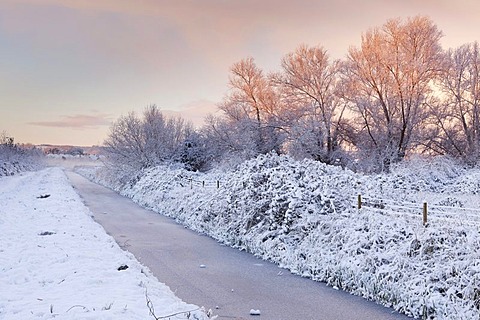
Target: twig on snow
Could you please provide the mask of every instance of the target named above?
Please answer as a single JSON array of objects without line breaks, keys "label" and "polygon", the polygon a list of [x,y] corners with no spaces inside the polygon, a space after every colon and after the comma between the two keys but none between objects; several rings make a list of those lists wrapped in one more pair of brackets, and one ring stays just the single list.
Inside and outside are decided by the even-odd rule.
[{"label": "twig on snow", "polygon": [[193,312],[199,310],[200,308],[193,309],[191,310],[183,311],[171,314],[165,316],[157,317],[155,314],[154,306],[153,303],[148,296],[147,289],[145,289],[145,294],[147,305],[148,309],[149,307],[149,312],[152,317],[156,320],[164,319],[168,318],[182,314],[185,314],[189,320],[191,312]]},{"label": "twig on snow", "polygon": [[75,305],[71,307],[65,312],[69,312],[71,309],[78,307],[82,308],[88,311],[90,311],[89,309],[84,306],[80,305]]}]

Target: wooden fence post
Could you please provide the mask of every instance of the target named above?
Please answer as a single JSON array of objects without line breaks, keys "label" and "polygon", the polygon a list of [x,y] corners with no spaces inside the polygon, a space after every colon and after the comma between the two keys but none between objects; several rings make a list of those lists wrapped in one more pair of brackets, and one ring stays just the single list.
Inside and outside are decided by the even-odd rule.
[{"label": "wooden fence post", "polygon": [[202,187],[205,187],[205,181],[202,181]]},{"label": "wooden fence post", "polygon": [[219,180],[217,180],[217,188],[219,188],[220,184]]},{"label": "wooden fence post", "polygon": [[190,178],[190,189],[194,188],[193,187],[193,180],[194,179]]},{"label": "wooden fence post", "polygon": [[361,194],[358,194],[357,203],[357,208],[360,209],[361,209],[362,205],[362,201]]},{"label": "wooden fence post", "polygon": [[427,202],[424,202],[423,205],[423,225],[426,226],[427,224],[427,219],[428,207]]}]

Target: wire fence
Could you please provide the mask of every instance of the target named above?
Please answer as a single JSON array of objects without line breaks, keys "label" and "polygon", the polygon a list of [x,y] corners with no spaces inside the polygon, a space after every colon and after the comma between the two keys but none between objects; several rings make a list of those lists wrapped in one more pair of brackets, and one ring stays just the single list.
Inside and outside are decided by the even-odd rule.
[{"label": "wire fence", "polygon": [[415,221],[422,221],[426,227],[430,221],[458,224],[459,225],[480,226],[480,209],[457,206],[431,205],[426,202],[421,203],[415,202],[403,202],[391,200],[368,197],[362,197],[362,195],[357,195],[357,209],[360,210],[365,207],[369,208],[369,212],[374,212],[386,215],[392,215]]},{"label": "wire fence", "polygon": [[188,178],[186,182],[188,187],[189,186],[192,190],[195,186],[197,188],[201,187],[202,188],[214,188],[219,189],[220,187],[220,180],[197,180],[190,178]]},{"label": "wire fence", "polygon": [[169,182],[172,183],[175,181],[181,185],[183,187],[187,187],[191,189],[196,188],[211,188],[219,189],[221,185],[220,180],[207,180],[205,179],[201,180],[195,179],[191,177],[185,176],[181,174],[178,174],[171,178]]},{"label": "wire fence", "polygon": [[[458,225],[476,226],[480,227],[480,209],[460,206],[455,206],[433,205],[426,202],[421,203],[415,202],[404,202],[387,199],[383,199],[358,195],[356,209],[361,210],[366,207],[372,212],[379,214],[399,217],[407,220],[413,223],[420,221],[426,226],[433,221],[437,222],[450,223]],[[171,180],[177,180],[184,187],[191,188],[220,189],[225,184],[218,180],[201,180],[181,175],[177,175]],[[198,206],[201,207],[207,205],[210,201],[205,201]]]}]

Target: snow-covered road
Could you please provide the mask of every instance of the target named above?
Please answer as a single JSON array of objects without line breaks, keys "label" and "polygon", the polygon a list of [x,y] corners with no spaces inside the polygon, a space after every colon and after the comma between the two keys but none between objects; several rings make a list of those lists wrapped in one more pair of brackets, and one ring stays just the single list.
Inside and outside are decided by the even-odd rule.
[{"label": "snow-covered road", "polygon": [[338,291],[319,283],[293,275],[275,265],[258,259],[246,253],[223,246],[209,238],[190,231],[177,224],[171,219],[141,208],[130,200],[121,196],[110,190],[93,183],[75,173],[67,172],[69,178],[73,185],[93,214],[95,220],[102,224],[106,231],[113,236],[120,245],[135,255],[143,264],[147,266],[160,281],[166,283],[177,296],[186,301],[213,309],[220,319],[246,319],[258,317],[249,315],[251,309],[261,311],[260,319],[284,320],[307,319],[408,319],[389,309],[344,292]]}]

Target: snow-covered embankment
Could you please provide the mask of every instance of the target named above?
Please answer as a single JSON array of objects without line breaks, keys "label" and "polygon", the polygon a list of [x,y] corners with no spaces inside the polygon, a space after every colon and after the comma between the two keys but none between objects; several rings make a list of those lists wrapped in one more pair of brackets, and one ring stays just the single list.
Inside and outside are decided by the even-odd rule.
[{"label": "snow-covered embankment", "polygon": [[478,170],[468,171],[446,162],[417,164],[407,169],[400,169],[389,175],[365,176],[311,161],[298,162],[284,156],[268,155],[246,162],[234,171],[203,174],[165,167],[157,167],[141,172],[129,181],[120,183],[100,168],[95,174],[90,170],[82,170],[84,174],[113,188],[144,206],[171,217],[192,229],[209,235],[221,242],[251,252],[259,257],[273,261],[297,274],[314,279],[378,302],[411,316],[440,319],[476,319],[480,317],[480,242],[479,223],[468,219],[459,208],[447,208],[450,218],[432,215],[428,227],[422,226],[421,206],[416,213],[404,212],[401,206],[394,212],[366,207],[360,210],[355,208],[356,194],[396,201],[417,202],[425,199],[440,204],[447,202],[460,206],[469,206],[465,199],[479,192],[480,188],[474,177],[480,177]]}]

